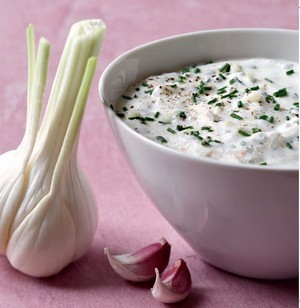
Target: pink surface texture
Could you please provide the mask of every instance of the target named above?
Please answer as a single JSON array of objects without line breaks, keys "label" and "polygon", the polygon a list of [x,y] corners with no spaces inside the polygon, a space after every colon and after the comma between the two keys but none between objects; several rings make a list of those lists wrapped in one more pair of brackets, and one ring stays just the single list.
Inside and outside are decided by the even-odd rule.
[{"label": "pink surface texture", "polygon": [[22,137],[25,125],[26,113],[27,63],[25,31],[29,23],[35,24],[37,37],[44,35],[52,44],[48,84],[50,87],[65,40],[71,25],[80,19],[93,18],[102,18],[107,25],[106,37],[101,51],[99,64],[89,98],[83,123],[79,148],[79,158],[82,166],[90,180],[97,198],[99,210],[99,222],[95,238],[87,254],[55,276],[43,279],[29,277],[13,269],[4,256],[0,256],[0,308],[26,307],[145,307],[164,307],[153,299],[150,292],[151,283],[133,284],[123,280],[112,271],[103,252],[105,246],[109,246],[112,252],[121,253],[129,252],[155,241],[164,236],[172,245],[171,262],[182,257],[190,267],[193,283],[191,294],[184,302],[173,305],[176,307],[212,307],[233,308],[298,307],[298,280],[278,281],[267,281],[243,278],[223,272],[204,263],[162,217],[140,187],[118,147],[106,119],[97,89],[99,77],[108,64],[125,51],[147,42],[172,35],[208,29],[256,27],[298,29],[298,2],[294,0],[185,0],[150,0],[146,1],[128,0],[87,1],[81,0],[53,0],[49,1],[19,0],[1,1],[0,20],[0,39],[1,43],[0,70],[0,122],[1,126],[0,153],[16,148]]}]

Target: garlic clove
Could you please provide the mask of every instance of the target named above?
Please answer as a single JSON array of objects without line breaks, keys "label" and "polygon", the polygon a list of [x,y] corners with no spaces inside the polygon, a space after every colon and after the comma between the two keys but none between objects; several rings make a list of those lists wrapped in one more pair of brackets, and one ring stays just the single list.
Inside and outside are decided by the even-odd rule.
[{"label": "garlic clove", "polygon": [[153,297],[160,302],[165,303],[175,303],[180,301],[187,297],[190,292],[191,288],[191,276],[188,268],[185,261],[179,258],[173,265],[169,267],[164,271],[160,278],[159,271],[156,267],[155,271],[156,275],[156,279],[153,287],[151,290]]},{"label": "garlic clove", "polygon": [[106,247],[104,251],[108,258],[110,264],[116,273],[125,279],[131,281],[138,282],[151,280],[155,277],[155,273],[154,269],[156,268],[162,271],[165,269],[168,264],[170,255],[171,247],[164,237],[159,242],[151,244],[147,246],[142,248],[135,252],[121,255],[112,255],[109,249]]}]

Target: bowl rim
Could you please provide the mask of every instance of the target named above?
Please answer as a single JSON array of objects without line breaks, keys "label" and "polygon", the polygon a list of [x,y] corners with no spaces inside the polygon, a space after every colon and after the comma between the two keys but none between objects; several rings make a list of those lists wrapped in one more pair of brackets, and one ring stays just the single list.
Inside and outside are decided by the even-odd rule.
[{"label": "bowl rim", "polygon": [[167,43],[168,41],[179,40],[185,37],[221,33],[264,33],[284,33],[298,37],[299,30],[293,29],[271,28],[225,28],[221,29],[202,30],[173,35],[148,42],[137,46],[126,51],[118,56],[111,62],[106,67],[100,77],[98,85],[98,93],[103,104],[102,104],[107,115],[109,114],[119,125],[137,138],[158,150],[169,155],[175,156],[182,160],[187,160],[195,162],[227,168],[240,169],[257,170],[267,172],[284,172],[290,174],[295,174],[299,172],[299,164],[295,166],[281,165],[269,165],[265,166],[223,161],[213,159],[205,157],[197,157],[165,146],[155,142],[144,136],[136,132],[117,116],[117,115],[108,103],[104,100],[104,87],[105,81],[111,69],[117,65],[132,54],[138,53],[139,51],[158,44]]}]

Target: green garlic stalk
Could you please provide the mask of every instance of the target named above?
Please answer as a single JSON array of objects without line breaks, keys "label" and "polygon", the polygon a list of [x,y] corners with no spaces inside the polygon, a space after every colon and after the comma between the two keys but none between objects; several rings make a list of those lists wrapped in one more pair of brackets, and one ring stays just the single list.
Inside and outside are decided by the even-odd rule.
[{"label": "green garlic stalk", "polygon": [[105,31],[105,24],[100,20],[84,20],[73,25],[68,36],[57,71],[43,119],[40,124],[40,118],[47,73],[50,46],[46,39],[41,38],[38,45],[37,55],[35,55],[35,38],[33,26],[28,26],[27,33],[28,65],[27,116],[25,133],[20,145],[16,150],[0,155],[0,254],[5,254],[13,267],[29,275],[39,277],[49,276],[57,273],[70,263],[81,257],[87,250],[93,239],[97,224],[97,208],[95,198],[88,182],[78,164],[77,157],[78,140],[85,107],[97,62],[97,58]]}]

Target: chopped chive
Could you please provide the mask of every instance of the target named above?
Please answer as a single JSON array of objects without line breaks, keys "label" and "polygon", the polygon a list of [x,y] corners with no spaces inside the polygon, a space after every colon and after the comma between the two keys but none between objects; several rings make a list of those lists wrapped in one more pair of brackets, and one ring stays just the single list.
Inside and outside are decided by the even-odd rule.
[{"label": "chopped chive", "polygon": [[189,126],[177,125],[176,128],[178,131],[182,131],[188,129],[192,129],[193,127],[194,126]]},{"label": "chopped chive", "polygon": [[227,79],[224,75],[220,73],[219,75],[223,80]]},{"label": "chopped chive", "polygon": [[184,120],[184,118],[185,120],[187,116],[186,116],[185,112],[181,111],[182,112],[178,112],[180,113],[178,114],[180,118]]},{"label": "chopped chive", "polygon": [[268,164],[266,163],[268,162],[263,162],[261,163],[259,164],[263,166]]},{"label": "chopped chive", "polygon": [[286,143],[286,145],[289,149],[293,149],[293,147],[290,143]]},{"label": "chopped chive", "polygon": [[273,116],[269,117],[269,116],[265,114],[263,115],[262,115],[258,118],[264,120],[265,120],[271,123],[274,123],[274,117]]},{"label": "chopped chive", "polygon": [[125,113],[127,110],[128,110],[126,106],[125,106],[122,108]]},{"label": "chopped chive", "polygon": [[243,136],[248,137],[252,135],[243,130],[238,130],[238,133],[242,135]]},{"label": "chopped chive", "polygon": [[133,98],[129,96],[123,95],[122,94],[122,98],[126,99],[127,100],[132,100]]},{"label": "chopped chive", "polygon": [[162,136],[156,136],[156,139],[162,143],[167,143],[167,140]]},{"label": "chopped chive", "polygon": [[181,75],[178,76],[178,80],[181,84],[182,83],[185,81],[186,77]]},{"label": "chopped chive", "polygon": [[196,98],[198,95],[198,93],[192,93],[192,100],[195,104],[197,102]]},{"label": "chopped chive", "polygon": [[217,102],[217,98],[214,98],[210,100],[206,103],[208,104],[209,104],[209,105],[214,103]]},{"label": "chopped chive", "polygon": [[188,67],[184,68],[183,67],[182,73],[184,74],[190,72],[190,68]]},{"label": "chopped chive", "polygon": [[173,88],[177,88],[177,84],[172,84],[171,87]]},{"label": "chopped chive", "polygon": [[210,146],[210,144],[207,140],[203,140],[201,143],[201,145],[207,147],[205,146]]},{"label": "chopped chive", "polygon": [[167,128],[167,132],[168,131],[173,134],[176,134],[176,130],[175,132],[172,128],[168,127],[170,128]]},{"label": "chopped chive", "polygon": [[252,133],[254,134],[262,131],[260,130],[262,129],[256,128],[258,127],[254,127],[253,129],[252,127]]},{"label": "chopped chive", "polygon": [[297,102],[293,103],[294,106],[298,108],[299,108],[299,102]]},{"label": "chopped chive", "polygon": [[226,92],[227,90],[226,91],[227,86],[223,86],[225,87],[220,88],[217,90],[217,94],[222,94]]},{"label": "chopped chive", "polygon": [[148,94],[152,95],[152,94],[154,90],[154,88],[151,89],[143,92],[146,94]]},{"label": "chopped chive", "polygon": [[280,104],[276,104],[274,107],[275,112],[276,111],[279,111],[281,107],[280,108]]},{"label": "chopped chive", "polygon": [[238,120],[242,120],[244,118],[240,116],[235,113],[232,113],[230,116]]},{"label": "chopped chive", "polygon": [[277,97],[282,97],[287,96],[288,92],[287,92],[286,88],[283,88],[273,93],[274,96]]},{"label": "chopped chive", "polygon": [[238,101],[237,106],[239,107],[237,108],[242,108],[243,106],[243,105],[242,101]]},{"label": "chopped chive", "polygon": [[236,95],[235,95],[238,91],[239,90],[235,89],[233,90],[229,93],[222,96],[221,95],[221,99],[229,97],[230,98],[236,97]]},{"label": "chopped chive", "polygon": [[229,63],[225,63],[222,67],[219,68],[219,71],[222,73],[230,72],[231,67]]},{"label": "chopped chive", "polygon": [[199,93],[201,94],[207,92],[205,91],[209,91],[213,89],[212,88],[211,86],[206,86],[204,82],[202,81],[201,80],[199,87],[196,88]]},{"label": "chopped chive", "polygon": [[259,90],[259,86],[253,86],[255,87],[251,87],[250,90],[253,91]]},{"label": "chopped chive", "polygon": [[159,121],[157,122],[163,125],[171,124],[171,122],[169,121],[163,122],[165,121]]},{"label": "chopped chive", "polygon": [[286,116],[286,120],[289,121],[290,120],[290,116]]},{"label": "chopped chive", "polygon": [[126,116],[124,115],[126,114],[117,112],[116,115],[121,118],[124,118]]},{"label": "chopped chive", "polygon": [[234,78],[230,80],[229,83],[231,85],[235,83],[236,79]]},{"label": "chopped chive", "polygon": [[143,82],[142,86],[144,87],[148,87],[149,85],[145,82]]},{"label": "chopped chive", "polygon": [[139,116],[131,116],[133,117],[128,117],[129,120],[139,120],[144,121],[145,119],[143,117]]},{"label": "chopped chive", "polygon": [[259,118],[259,119],[268,120],[269,117],[266,115],[261,115]]},{"label": "chopped chive", "polygon": [[292,69],[287,71],[286,70],[286,75],[291,75],[295,73],[296,72]]},{"label": "chopped chive", "polygon": [[160,113],[161,112],[157,111],[154,116],[156,118],[158,118],[160,114]]},{"label": "chopped chive", "polygon": [[266,100],[269,104],[270,103],[276,104],[276,101],[274,97],[270,95],[268,95],[266,96]]},{"label": "chopped chive", "polygon": [[274,83],[271,79],[267,78],[265,78],[265,80],[271,83]]},{"label": "chopped chive", "polygon": [[144,120],[147,121],[155,121],[155,119],[151,117],[144,117]]},{"label": "chopped chive", "polygon": [[201,137],[199,131],[191,131],[191,133],[190,134],[195,137],[199,139],[201,142],[203,139],[203,137]]},{"label": "chopped chive", "polygon": [[196,67],[194,70],[194,74],[195,72],[196,74],[201,72],[200,68]]},{"label": "chopped chive", "polygon": [[201,130],[205,130],[209,132],[213,132],[214,130],[209,126],[205,126],[201,127]]}]

